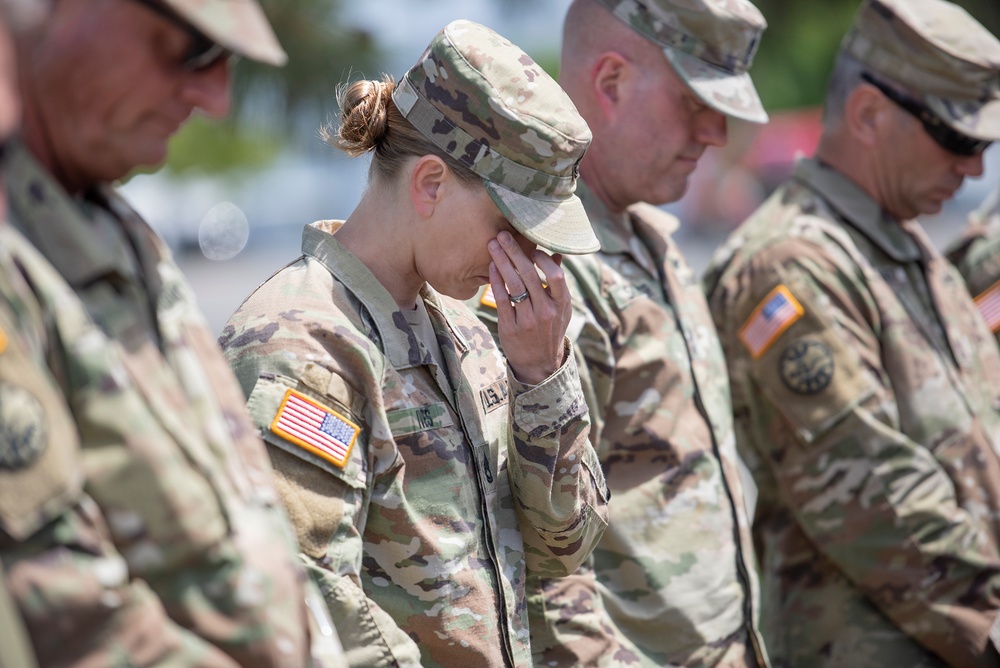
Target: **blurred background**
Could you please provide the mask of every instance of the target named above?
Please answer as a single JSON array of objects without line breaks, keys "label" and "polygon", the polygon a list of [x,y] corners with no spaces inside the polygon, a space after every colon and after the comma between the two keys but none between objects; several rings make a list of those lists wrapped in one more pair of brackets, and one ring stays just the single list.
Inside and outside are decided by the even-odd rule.
[{"label": "blurred background", "polygon": [[[291,61],[280,70],[241,61],[234,70],[234,114],[225,123],[196,118],[173,140],[167,165],[156,173],[134,175],[122,188],[126,197],[166,238],[189,279],[215,334],[244,297],[275,271],[298,257],[302,225],[321,218],[346,218],[357,201],[366,182],[367,159],[347,159],[321,142],[317,129],[336,114],[335,89],[340,83],[388,73],[398,77],[415,61],[435,33],[452,19],[465,18],[487,25],[519,45],[553,75],[557,75],[562,21],[570,0],[370,0],[364,3],[335,0],[262,0],[264,6]],[[833,57],[859,3],[855,0],[754,0],[770,23],[751,72],[772,121],[761,128],[731,121],[728,147],[707,151],[683,200],[666,208],[681,217],[683,225],[677,237],[691,264],[699,272],[727,233],[747,216],[790,172],[797,157],[811,154],[819,138],[822,100]],[[942,213],[924,222],[933,239],[942,247],[959,234],[966,216],[1000,180],[1000,148],[987,150],[985,177],[968,182]],[[1000,35],[1000,3],[995,0],[957,0],[993,33]]]}]

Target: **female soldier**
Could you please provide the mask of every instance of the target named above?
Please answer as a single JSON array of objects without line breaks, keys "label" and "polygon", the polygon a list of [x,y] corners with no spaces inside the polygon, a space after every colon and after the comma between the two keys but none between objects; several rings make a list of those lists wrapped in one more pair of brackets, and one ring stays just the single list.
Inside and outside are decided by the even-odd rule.
[{"label": "female soldier", "polygon": [[[373,151],[368,190],[346,222],[321,221],[305,227],[302,258],[279,272],[250,296],[227,324],[221,342],[248,396],[248,405],[269,446],[281,493],[292,517],[306,562],[321,585],[352,665],[497,666],[530,664],[524,585],[526,569],[556,577],[572,572],[589,553],[605,527],[606,486],[587,437],[588,423],[575,364],[564,337],[571,306],[559,260],[535,249],[536,244],[558,253],[592,252],[599,246],[575,192],[576,167],[591,138],[587,127],[559,86],[519,49],[482,25],[460,20],[445,27],[401,81],[361,81],[342,91],[340,133],[326,138],[354,156]],[[487,331],[462,303],[488,281],[496,297],[507,367]]]}]

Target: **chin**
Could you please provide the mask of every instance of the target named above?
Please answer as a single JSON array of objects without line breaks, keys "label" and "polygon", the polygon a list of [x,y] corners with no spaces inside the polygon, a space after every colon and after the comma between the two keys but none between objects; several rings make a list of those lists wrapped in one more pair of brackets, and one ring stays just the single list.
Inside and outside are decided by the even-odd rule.
[{"label": "chin", "polygon": [[454,284],[442,286],[430,285],[434,290],[440,294],[460,301],[465,301],[477,295],[480,286],[471,286],[466,283]]},{"label": "chin", "polygon": [[926,202],[920,207],[919,211],[915,212],[910,218],[915,218],[918,216],[924,216],[935,215],[941,212],[944,206],[944,202],[948,200],[934,200]]},{"label": "chin", "polygon": [[127,163],[125,173],[127,174],[139,170],[146,172],[152,172],[157,170],[166,162],[168,151],[168,146],[166,142],[152,142],[144,148],[122,157]]}]

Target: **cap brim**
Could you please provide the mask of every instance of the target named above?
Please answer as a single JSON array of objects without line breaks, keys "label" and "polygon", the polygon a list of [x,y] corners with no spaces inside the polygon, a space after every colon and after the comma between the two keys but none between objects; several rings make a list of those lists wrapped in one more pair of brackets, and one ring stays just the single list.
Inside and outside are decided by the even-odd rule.
[{"label": "cap brim", "polygon": [[698,58],[668,47],[662,50],[678,74],[698,96],[707,105],[728,116],[754,123],[766,123],[769,119],[748,72],[734,74],[715,67]]},{"label": "cap brim", "polygon": [[581,201],[575,194],[564,200],[543,200],[531,198],[484,179],[486,189],[493,201],[516,230],[538,246],[548,251],[574,255],[590,254],[601,248]]},{"label": "cap brim", "polygon": [[283,66],[288,59],[262,9],[256,0],[225,0],[213,2],[192,2],[188,0],[164,0],[168,5],[210,39],[241,57],[276,66]]},{"label": "cap brim", "polygon": [[1000,141],[1000,99],[996,98],[985,100],[953,100],[925,94],[925,102],[932,111],[954,129],[968,136],[985,141]]}]

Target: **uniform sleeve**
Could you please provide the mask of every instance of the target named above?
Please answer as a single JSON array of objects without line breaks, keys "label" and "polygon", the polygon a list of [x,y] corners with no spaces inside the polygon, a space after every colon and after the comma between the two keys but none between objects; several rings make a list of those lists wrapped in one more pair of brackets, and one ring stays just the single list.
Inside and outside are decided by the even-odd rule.
[{"label": "uniform sleeve", "polygon": [[535,666],[575,667],[580,666],[600,666],[604,668],[632,668],[642,665],[640,658],[643,654],[611,621],[611,616],[605,609],[592,564],[589,559],[573,573],[561,578],[528,578],[527,590],[532,658]]},{"label": "uniform sleeve", "polygon": [[596,453],[588,440],[589,418],[580,387],[576,364],[566,339],[566,361],[554,374],[537,386],[520,384],[508,366],[514,400],[511,404],[512,451],[508,451],[508,473],[513,489],[524,538],[528,570],[537,576],[558,577],[571,573],[590,555],[606,528],[608,491]]},{"label": "uniform sleeve", "polygon": [[[577,364],[577,371],[583,396],[588,407],[590,422],[589,439],[598,450],[605,420],[605,413],[609,404],[613,385],[614,353],[610,345],[608,334],[599,325],[582,298],[582,288],[573,271],[578,271],[576,265],[565,262],[565,275],[570,292],[573,296],[571,320],[566,334],[572,345]],[[466,302],[489,331],[497,345],[501,349],[497,328],[497,311],[489,285],[482,287],[478,296]],[[573,258],[578,263],[581,258]]]},{"label": "uniform sleeve", "polygon": [[996,305],[1000,298],[1000,212],[993,214],[991,227],[987,228],[980,228],[978,233],[973,233],[966,237],[961,244],[951,250],[948,255],[948,259],[955,264],[964,279],[980,313],[982,314],[998,343],[1000,343],[1000,317],[997,313]]},{"label": "uniform sleeve", "polygon": [[[234,660],[169,619],[161,602],[143,581],[131,578],[128,564],[113,544],[104,516],[82,487],[80,440],[68,406],[48,370],[32,350],[41,350],[43,345],[30,345],[20,332],[14,308],[7,309],[7,278],[0,275],[0,557],[4,570],[4,586],[19,614],[6,622],[23,622],[40,665],[169,665],[236,667]],[[34,665],[34,659],[20,664],[11,642],[0,641],[1,665]]]},{"label": "uniform sleeve", "polygon": [[[363,536],[368,509],[369,450],[373,447],[371,425],[364,410],[366,402],[352,390],[346,379],[317,364],[298,365],[288,359],[325,358],[328,352],[309,338],[290,334],[288,339],[270,341],[280,349],[257,346],[250,342],[227,345],[224,350],[249,396],[247,406],[266,443],[275,473],[275,485],[291,519],[308,572],[320,590],[350,666],[420,666],[420,652],[415,642],[362,590]],[[308,402],[316,410],[324,411],[333,427],[350,425],[357,428],[347,453],[341,460],[309,447],[309,436],[297,436],[278,419],[292,396]]]},{"label": "uniform sleeve", "polygon": [[[776,482],[778,492],[809,539],[898,628],[954,666],[1000,666],[1000,657],[990,645],[989,632],[1000,606],[1000,563],[973,518],[959,503],[952,479],[942,463],[966,435],[957,431],[942,442],[917,443],[902,431],[890,376],[882,366],[879,312],[853,266],[838,264],[812,244],[802,243],[756,257],[748,270],[712,292],[712,310],[723,337],[734,387],[739,387],[749,412],[745,417],[754,446]],[[743,288],[728,292],[729,285]]]}]

